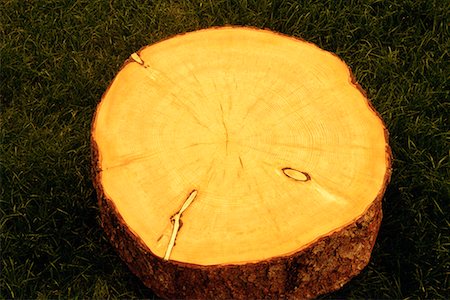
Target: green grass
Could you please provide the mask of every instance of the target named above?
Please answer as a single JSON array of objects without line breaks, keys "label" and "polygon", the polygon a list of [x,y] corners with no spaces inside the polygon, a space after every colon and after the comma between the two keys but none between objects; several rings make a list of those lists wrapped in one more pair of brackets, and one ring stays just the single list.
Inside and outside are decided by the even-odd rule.
[{"label": "green grass", "polygon": [[89,133],[91,120],[96,104],[122,63],[129,55],[143,46],[175,34],[211,26],[234,24],[266,28],[303,38],[339,55],[350,65],[388,126],[394,158],[394,173],[383,203],[384,219],[369,266],[341,290],[324,298],[449,298],[449,253],[449,136],[449,4],[446,0],[360,1],[209,0],[104,1],[96,0],[64,1],[48,0],[44,1],[2,0],[0,4],[0,72],[1,128],[0,158],[1,166],[1,298],[154,298],[153,294],[131,274],[112,249],[100,228],[95,193],[89,176]]}]

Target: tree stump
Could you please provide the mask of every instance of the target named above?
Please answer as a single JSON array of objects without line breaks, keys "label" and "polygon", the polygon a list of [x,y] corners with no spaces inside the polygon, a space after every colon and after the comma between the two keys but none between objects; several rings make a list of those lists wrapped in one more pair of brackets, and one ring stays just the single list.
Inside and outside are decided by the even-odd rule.
[{"label": "tree stump", "polygon": [[347,66],[336,56],[319,48],[311,43],[265,30],[237,27],[224,27],[197,31],[177,36],[144,48],[130,56],[105,93],[97,108],[92,127],[93,173],[101,210],[102,225],[111,242],[132,271],[155,293],[163,298],[248,299],[295,297],[309,298],[338,289],[367,266],[382,218],[381,200],[391,174],[391,156],[386,128]]}]

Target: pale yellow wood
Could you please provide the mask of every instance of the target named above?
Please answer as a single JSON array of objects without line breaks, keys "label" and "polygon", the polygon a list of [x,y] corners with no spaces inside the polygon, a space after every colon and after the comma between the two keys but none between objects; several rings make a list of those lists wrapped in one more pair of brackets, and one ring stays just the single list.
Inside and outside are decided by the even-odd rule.
[{"label": "pale yellow wood", "polygon": [[132,55],[129,62],[117,75],[98,108],[93,128],[93,138],[98,145],[101,180],[105,195],[110,198],[131,230],[142,239],[152,252],[161,258],[204,265],[235,263],[239,264],[294,253],[323,236],[340,229],[362,215],[375,199],[383,186],[388,164],[384,125],[352,80],[348,67],[337,57],[309,43],[262,30],[226,27],[189,33],[152,45]]}]

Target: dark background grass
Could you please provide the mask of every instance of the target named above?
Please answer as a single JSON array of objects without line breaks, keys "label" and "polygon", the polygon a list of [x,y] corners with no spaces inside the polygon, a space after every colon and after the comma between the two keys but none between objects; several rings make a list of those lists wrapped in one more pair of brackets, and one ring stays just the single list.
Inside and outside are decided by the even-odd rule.
[{"label": "dark background grass", "polygon": [[128,270],[112,249],[99,226],[98,211],[94,190],[89,175],[90,154],[89,133],[91,120],[96,104],[124,60],[141,47],[172,35],[205,27],[232,24],[267,28],[311,41],[323,48],[336,53],[351,66],[357,78],[384,119],[390,132],[390,143],[394,154],[393,176],[383,202],[384,218],[369,266],[341,290],[325,297],[333,298],[449,298],[449,292],[449,136],[449,64],[449,2],[445,0],[411,1],[297,1],[273,0],[189,1],[185,0],[151,1],[88,1],[40,1],[0,0],[1,150],[1,298],[42,298],[73,297],[90,298],[127,297],[150,298],[155,297]]}]

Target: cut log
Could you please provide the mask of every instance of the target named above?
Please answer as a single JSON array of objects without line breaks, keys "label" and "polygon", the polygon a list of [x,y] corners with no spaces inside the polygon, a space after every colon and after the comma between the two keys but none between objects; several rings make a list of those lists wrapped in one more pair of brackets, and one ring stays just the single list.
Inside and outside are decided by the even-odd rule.
[{"label": "cut log", "polygon": [[111,242],[132,271],[155,293],[163,298],[250,299],[292,297],[309,298],[338,289],[361,271],[368,263],[382,218],[381,201],[391,173],[391,155],[386,127],[347,66],[336,56],[308,42],[265,30],[239,27],[224,27],[198,31],[180,35],[144,48],[129,57],[104,95],[97,108],[92,127],[92,143],[94,183],[98,193],[102,225]]}]

